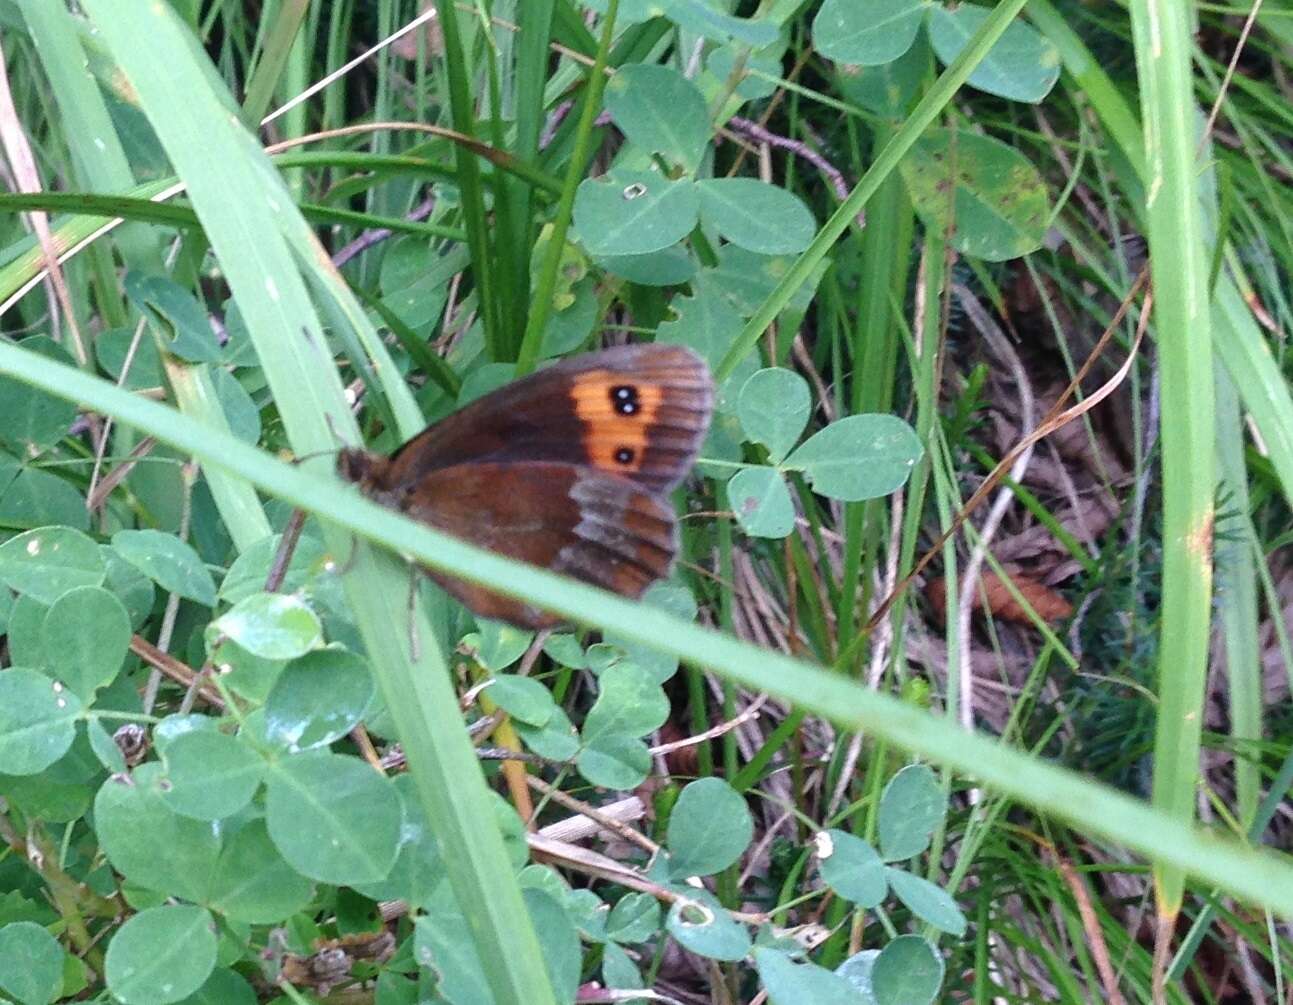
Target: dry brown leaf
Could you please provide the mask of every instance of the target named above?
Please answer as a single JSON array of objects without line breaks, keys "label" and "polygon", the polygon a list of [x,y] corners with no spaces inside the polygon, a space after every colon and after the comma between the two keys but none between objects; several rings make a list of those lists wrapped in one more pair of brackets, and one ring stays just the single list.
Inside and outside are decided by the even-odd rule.
[{"label": "dry brown leaf", "polygon": [[[1025,607],[1018,603],[1001,578],[991,571],[983,572],[979,589],[975,592],[973,606],[976,612],[987,608],[996,618],[1023,624],[1031,623],[1033,618]],[[1017,574],[1012,576],[1013,586],[1041,619],[1052,624],[1067,618],[1072,612],[1072,604],[1058,592],[1031,578]],[[946,580],[941,577],[932,581],[927,588],[926,596],[941,618],[945,618],[946,606]]]}]

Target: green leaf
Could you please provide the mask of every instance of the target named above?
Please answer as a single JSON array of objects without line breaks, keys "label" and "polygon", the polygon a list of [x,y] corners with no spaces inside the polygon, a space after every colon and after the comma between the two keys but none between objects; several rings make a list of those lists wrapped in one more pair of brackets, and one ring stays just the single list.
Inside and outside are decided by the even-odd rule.
[{"label": "green leaf", "polygon": [[794,371],[775,367],[760,370],[750,376],[742,388],[738,401],[738,415],[748,439],[768,447],[771,464],[780,463],[798,440],[808,422],[811,411],[811,395],[806,381]]},{"label": "green leaf", "polygon": [[219,729],[219,721],[211,716],[192,713],[178,714],[165,716],[153,729],[152,738],[157,751],[164,755],[170,744],[180,737],[194,731],[203,730],[215,731]]},{"label": "green leaf", "polygon": [[565,633],[555,633],[548,636],[543,645],[543,653],[562,666],[574,669],[587,669],[587,661],[584,648],[581,644],[577,636]]},{"label": "green leaf", "polygon": [[222,633],[253,655],[268,660],[288,660],[300,657],[322,642],[322,627],[315,612],[299,596],[262,592],[244,599],[207,627],[208,638]]},{"label": "green leaf", "polygon": [[0,791],[12,806],[16,806],[30,819],[38,818],[47,823],[69,823],[82,817],[89,808],[93,791],[89,785],[83,783],[62,781],[50,777],[51,772],[38,775],[0,775]]},{"label": "green leaf", "polygon": [[887,892],[885,867],[878,853],[868,842],[842,830],[832,829],[817,835],[817,846],[822,880],[840,896],[865,909],[873,908],[882,902]]},{"label": "green leaf", "polygon": [[566,888],[562,902],[565,910],[575,924],[581,936],[591,942],[603,943],[607,942],[606,925],[608,913],[608,905],[595,893],[590,889],[570,890]]},{"label": "green leaf", "polygon": [[924,449],[911,426],[895,416],[879,414],[849,416],[832,423],[812,436],[788,456],[781,467],[785,469],[802,471],[816,492],[831,498],[847,501],[858,501],[887,495],[903,485]]},{"label": "green leaf", "polygon": [[[130,390],[161,387],[164,383],[162,365],[155,341],[144,332],[136,344],[129,371],[122,386]],[[135,327],[122,327],[103,331],[94,339],[94,351],[101,368],[115,380],[120,382],[122,370],[131,346],[135,341]]]},{"label": "green leaf", "polygon": [[681,165],[690,174],[699,167],[710,138],[711,128],[709,114],[704,97],[695,84],[673,68],[653,63],[631,63],[620,68],[608,81],[605,88],[605,105],[616,125],[631,143]]},{"label": "green leaf", "polygon": [[112,536],[112,546],[120,556],[165,590],[208,607],[214,607],[216,600],[216,588],[212,576],[194,549],[174,535],[155,530],[122,530]]},{"label": "green leaf", "polygon": [[286,661],[266,659],[249,652],[232,640],[224,639],[208,655],[221,674],[224,685],[237,695],[258,705],[265,702],[286,665]]},{"label": "green leaf", "polygon": [[556,707],[551,692],[540,681],[514,674],[501,674],[494,677],[486,693],[491,700],[515,719],[536,728],[544,726],[551,718]]},{"label": "green leaf", "polygon": [[595,785],[614,790],[625,790],[634,788],[642,782],[650,771],[651,761],[649,750],[643,742],[630,735],[615,733],[606,733],[585,742],[576,759],[578,769],[585,779]]},{"label": "green leaf", "polygon": [[220,349],[203,307],[188,291],[164,276],[131,272],[126,275],[123,285],[126,294],[160,334],[169,352],[189,362],[217,362],[221,356]]},{"label": "green leaf", "polygon": [[902,768],[889,782],[882,793],[878,814],[878,833],[881,851],[886,862],[906,860],[924,852],[928,847],[934,831],[944,818],[947,808],[947,797],[936,775],[927,765],[913,764]]},{"label": "green leaf", "polygon": [[704,778],[688,784],[682,791],[669,817],[666,844],[670,853],[670,875],[676,879],[711,875],[721,871],[739,860],[753,836],[753,821],[744,798],[722,779]]},{"label": "green leaf", "polygon": [[233,971],[222,967],[217,967],[197,991],[182,1000],[181,1005],[256,1005],[257,998],[254,990],[245,978]]},{"label": "green leaf", "polygon": [[623,948],[613,942],[606,944],[603,948],[602,971],[603,981],[606,987],[615,990],[634,990],[641,989],[645,986],[639,969]]},{"label": "green leaf", "polygon": [[287,665],[279,675],[265,703],[265,736],[269,742],[293,752],[325,746],[348,733],[360,722],[373,700],[375,685],[366,663],[358,656],[340,647],[328,646],[305,654]]},{"label": "green leaf", "polygon": [[254,924],[272,924],[301,910],[313,899],[313,883],[290,867],[273,844],[264,820],[253,820],[244,825],[227,842],[216,863],[211,880],[209,906],[231,920]]},{"label": "green leaf", "polygon": [[[967,78],[967,83],[972,87],[1011,100],[1040,103],[1054,86],[1060,74],[1061,62],[1057,47],[1024,21],[1014,20]],[[990,14],[988,8],[962,3],[954,8],[935,6],[931,12],[928,29],[931,44],[940,61],[946,64],[952,63]]]},{"label": "green leaf", "polygon": [[587,179],[579,184],[573,209],[574,226],[580,240],[592,256],[640,255],[662,250],[676,244],[696,226],[700,202],[696,185],[689,179],[670,180],[655,172],[620,170],[596,179]]},{"label": "green leaf", "polygon": [[66,753],[75,739],[75,724],[82,707],[80,700],[62,685],[33,670],[21,668],[11,668],[0,672],[0,764],[6,774],[29,775],[43,771]]},{"label": "green leaf", "polygon": [[[676,673],[678,666],[678,659],[651,646],[627,639],[613,632],[608,632],[604,635],[606,642],[621,649],[629,659],[648,673],[658,683],[662,684]],[[641,603],[690,621],[696,618],[698,611],[697,603],[690,589],[683,584],[667,581],[659,581],[650,586],[641,599]]]},{"label": "green leaf", "polygon": [[636,737],[643,736],[660,727],[668,717],[669,703],[660,686],[651,674],[630,660],[620,660],[603,671],[598,680],[599,694],[585,720],[582,733],[586,742],[605,735],[620,734]]},{"label": "green leaf", "polygon": [[514,723],[517,732],[528,748],[540,756],[555,761],[566,761],[575,757],[580,749],[581,743],[577,732],[564,711],[560,706],[555,706],[547,722],[541,727],[532,727],[519,720]]},{"label": "green leaf", "polygon": [[836,66],[835,78],[838,89],[846,99],[878,115],[897,120],[904,115],[921,84],[929,62],[927,43],[919,42],[896,60],[881,65],[864,67],[853,64],[840,64]]},{"label": "green leaf", "polygon": [[743,68],[734,93],[744,100],[755,100],[769,97],[775,93],[778,85],[774,81],[750,72],[754,70],[771,77],[782,77],[781,55],[784,47],[775,45],[758,52],[751,52],[748,47],[728,44],[712,50],[706,58],[706,68],[714,76],[726,86],[737,66],[737,59],[744,54]]},{"label": "green leaf", "polygon": [[880,950],[872,949],[858,952],[851,956],[836,968],[835,972],[846,980],[860,993],[863,1005],[876,1005],[872,987],[872,972],[875,960],[880,955]]},{"label": "green leaf", "polygon": [[688,282],[696,273],[696,263],[685,247],[673,246],[651,253],[639,255],[597,256],[595,263],[608,272],[637,284],[655,287],[677,285]]},{"label": "green leaf", "polygon": [[[703,357],[713,372],[741,331],[741,320],[725,297],[711,287],[702,287],[692,296],[677,296],[669,303],[675,318],[662,323],[657,330],[657,342],[687,345]],[[734,410],[737,397],[745,381],[759,366],[755,353],[744,357],[731,377],[719,385],[716,406],[718,412]]]},{"label": "green leaf", "polygon": [[657,13],[663,9],[663,13],[685,31],[695,33],[720,42],[737,41],[756,48],[768,45],[776,39],[779,26],[770,19],[745,19],[733,17],[718,9],[706,0],[657,0],[651,5]]},{"label": "green leaf", "polygon": [[811,963],[794,963],[786,953],[774,949],[758,948],[754,950],[754,959],[762,986],[767,990],[769,1005],[863,1005],[863,999],[850,982],[837,974]]},{"label": "green leaf", "polygon": [[752,943],[748,930],[730,917],[715,897],[705,891],[685,887],[680,889],[681,897],[672,904],[666,919],[666,929],[685,949],[707,958],[725,961],[739,961],[749,953]]},{"label": "green leaf", "polygon": [[0,989],[24,1005],[45,1005],[61,995],[64,953],[58,942],[44,927],[29,921],[20,921],[0,927]]},{"label": "green leaf", "polygon": [[220,852],[219,837],[210,823],[179,815],[164,800],[161,765],[153,761],[137,767],[131,776],[112,776],[102,784],[94,803],[94,826],[101,847],[112,866],[130,882],[149,889],[199,902],[205,901],[212,874]]},{"label": "green leaf", "polygon": [[542,890],[530,888],[522,891],[524,901],[542,949],[545,965],[557,1002],[574,1002],[577,993],[582,961],[580,942],[576,927],[557,899]]},{"label": "green leaf", "polygon": [[752,537],[783,538],[792,532],[795,524],[795,508],[783,476],[777,469],[768,467],[743,468],[731,478],[725,488],[729,505],[743,531]]},{"label": "green leaf", "polygon": [[652,895],[645,893],[627,893],[612,908],[606,923],[606,936],[616,942],[629,943],[645,942],[660,929],[661,913],[659,902]]},{"label": "green leaf", "polygon": [[374,882],[387,877],[399,849],[402,809],[399,797],[391,782],[357,758],[316,750],[283,758],[269,768],[265,815],[272,840],[289,863],[306,877],[337,885]]},{"label": "green leaf", "polygon": [[[428,904],[425,915],[416,918],[414,957],[421,966],[431,968],[439,980],[439,991],[448,1000],[454,1002],[492,1003],[494,999],[490,993],[483,966],[469,933],[469,924],[447,883],[441,883]],[[545,967],[556,994],[555,1001],[573,1001],[578,981],[580,957],[577,933],[562,909],[548,894],[532,888],[522,890],[526,907],[544,950]]]},{"label": "green leaf", "polygon": [[[68,431],[77,415],[77,407],[72,403],[9,377],[0,377],[0,413],[4,418],[0,425],[0,445],[10,446],[18,456],[31,457],[58,442]],[[71,364],[71,358],[63,348],[47,336],[35,334],[16,343],[23,349],[57,361]]]},{"label": "green leaf", "polygon": [[597,293],[598,283],[589,275],[575,284],[572,289],[573,300],[567,305],[554,309],[546,325],[542,345],[542,357],[547,358],[565,355],[574,351],[589,341],[599,316],[599,307]]},{"label": "green leaf", "polygon": [[83,586],[68,591],[49,607],[42,626],[43,648],[52,675],[63,682],[86,703],[92,702],[97,689],[110,683],[121,669],[130,645],[132,633],[129,616],[124,605],[109,591],[97,586]]},{"label": "green leaf", "polygon": [[699,210],[703,223],[713,227],[727,240],[745,249],[764,254],[781,254],[802,252],[814,238],[816,225],[810,211],[798,197],[784,189],[750,178],[705,179],[695,184],[699,194]]},{"label": "green leaf", "polygon": [[111,939],[105,958],[105,976],[109,990],[125,1005],[170,1005],[197,991],[209,977],[216,963],[217,941],[213,919],[205,909],[193,906],[167,905],[142,911],[126,921]]},{"label": "green leaf", "polygon": [[49,662],[46,657],[43,626],[49,607],[24,594],[16,597],[9,619],[7,640],[10,659],[15,666],[37,667],[46,668]]},{"label": "green leaf", "polygon": [[[410,328],[421,329],[430,325],[439,318],[448,295],[447,277],[441,271],[447,264],[441,251],[423,238],[407,235],[389,243],[381,261],[380,284],[384,305]],[[463,266],[458,265],[450,274]]]},{"label": "green leaf", "polygon": [[92,751],[105,769],[114,774],[127,772],[127,766],[124,756],[120,748],[99,719],[89,719],[86,724],[87,735]]},{"label": "green leaf", "polygon": [[47,471],[31,467],[16,468],[4,457],[0,455],[0,478],[5,469],[16,470],[17,474],[0,495],[0,523],[16,526],[34,526],[55,525],[82,531],[89,530],[89,517],[82,492],[61,478]]},{"label": "green leaf", "polygon": [[[776,288],[795,261],[794,255],[762,255],[730,243],[718,249],[718,264],[711,269],[705,269],[697,278],[697,285],[701,290],[719,292],[742,318],[750,317]],[[811,305],[821,270],[817,270],[790,298],[780,316],[801,316]],[[751,357],[752,363],[759,357]],[[736,389],[743,387],[743,381]]]},{"label": "green leaf", "polygon": [[871,975],[873,996],[878,1005],[930,1005],[938,999],[944,973],[944,964],[936,949],[922,937],[913,935],[900,935],[887,944],[873,963]]},{"label": "green leaf", "polygon": [[414,979],[403,976],[388,968],[383,968],[376,981],[374,1005],[419,1005],[420,1000],[418,982]]},{"label": "green leaf", "polygon": [[838,62],[868,66],[885,64],[897,59],[910,48],[931,0],[869,0],[865,4],[854,0],[825,0],[812,23],[813,46],[825,57]]},{"label": "green leaf", "polygon": [[[262,592],[281,543],[282,535],[276,534],[257,542],[245,550],[236,558],[221,582],[218,592],[219,598],[230,604],[235,604],[255,594]],[[300,590],[312,574],[321,571],[327,556],[323,544],[316,537],[304,532],[298,540],[286,569],[279,592],[290,594]]]},{"label": "green leaf", "polygon": [[164,755],[166,770],[162,785],[163,799],[170,808],[181,815],[200,820],[218,820],[232,815],[246,806],[259,786],[267,767],[263,758],[242,738],[215,731],[200,730],[188,733],[177,738],[168,745]]},{"label": "green leaf", "polygon": [[966,919],[953,898],[939,886],[904,870],[892,867],[885,867],[888,884],[897,898],[911,910],[914,915],[933,926],[956,937],[964,936],[967,926]]},{"label": "green leaf", "polygon": [[20,594],[29,596],[43,604],[50,605],[66,592],[80,586],[97,586],[102,584],[107,570],[96,543],[84,533],[65,527],[50,526],[34,529],[15,536],[0,545],[0,582]]},{"label": "green leaf", "polygon": [[499,672],[521,659],[533,641],[534,633],[496,620],[477,618],[478,632],[463,639],[465,647],[476,650],[476,659],[487,669],[493,672]]},{"label": "green leaf", "polygon": [[1040,249],[1051,213],[1045,183],[1036,168],[1018,151],[995,139],[970,132],[934,129],[919,138],[898,166],[916,209],[928,229],[947,237],[952,245],[964,254],[990,261],[1005,261]]},{"label": "green leaf", "polygon": [[109,545],[100,545],[100,551],[106,565],[106,575],[104,584],[122,603],[126,608],[132,629],[138,630],[151,614],[156,594],[153,582],[125,560]]},{"label": "green leaf", "polygon": [[240,381],[229,371],[217,366],[209,371],[211,382],[232,434],[247,443],[254,445],[259,442],[262,430],[259,409]]},{"label": "green leaf", "polygon": [[427,821],[410,775],[402,773],[393,780],[403,805],[403,824],[401,829],[399,851],[394,865],[384,879],[372,883],[355,885],[356,891],[374,900],[402,900],[418,909],[430,900],[437,886],[446,876],[445,866],[441,858],[438,845]]}]

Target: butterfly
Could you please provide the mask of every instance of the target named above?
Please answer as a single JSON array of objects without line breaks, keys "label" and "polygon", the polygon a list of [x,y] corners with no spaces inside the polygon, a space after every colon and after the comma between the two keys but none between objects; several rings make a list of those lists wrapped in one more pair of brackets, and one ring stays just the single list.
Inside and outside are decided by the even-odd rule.
[{"label": "butterfly", "polygon": [[[431,425],[387,457],[360,449],[344,449],[338,457],[338,473],[375,501],[461,539],[635,599],[670,570],[678,548],[678,524],[668,494],[690,471],[710,424],[714,400],[713,382],[706,363],[688,347],[641,343],[570,357],[496,390]],[[555,627],[564,619],[529,604],[424,568],[427,573],[475,614],[532,629]]]}]

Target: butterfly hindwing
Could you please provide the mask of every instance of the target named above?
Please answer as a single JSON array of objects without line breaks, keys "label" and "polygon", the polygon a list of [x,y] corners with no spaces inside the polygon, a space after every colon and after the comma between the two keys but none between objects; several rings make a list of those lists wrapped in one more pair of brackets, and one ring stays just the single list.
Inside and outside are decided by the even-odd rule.
[{"label": "butterfly hindwing", "polygon": [[[411,516],[445,532],[486,547],[502,555],[547,568],[631,598],[638,598],[652,582],[668,575],[677,547],[676,520],[667,501],[632,481],[582,466],[553,462],[469,463],[427,473],[405,499],[405,511]],[[490,590],[426,570],[452,594],[478,614],[532,628],[551,627],[562,619]]]}]

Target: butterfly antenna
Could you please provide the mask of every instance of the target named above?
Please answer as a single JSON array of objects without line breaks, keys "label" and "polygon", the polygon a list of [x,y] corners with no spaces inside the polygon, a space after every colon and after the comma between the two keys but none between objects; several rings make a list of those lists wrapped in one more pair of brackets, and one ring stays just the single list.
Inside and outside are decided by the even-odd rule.
[{"label": "butterfly antenna", "polygon": [[294,457],[291,463],[298,465],[304,462],[320,456],[334,456],[347,448],[346,441],[337,430],[330,414],[325,413],[325,422],[332,437],[337,444],[335,447],[314,451]]}]

